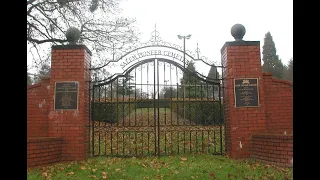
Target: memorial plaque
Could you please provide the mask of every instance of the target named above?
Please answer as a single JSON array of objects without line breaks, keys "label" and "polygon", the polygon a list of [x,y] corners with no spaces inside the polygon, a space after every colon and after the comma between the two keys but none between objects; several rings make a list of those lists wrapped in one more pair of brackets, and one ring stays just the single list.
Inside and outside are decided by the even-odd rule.
[{"label": "memorial plaque", "polygon": [[259,106],[258,79],[259,78],[248,78],[244,79],[235,79],[234,81],[234,85],[235,103],[235,107],[257,107]]},{"label": "memorial plaque", "polygon": [[55,85],[55,96],[54,109],[57,110],[77,110],[78,108],[78,83],[77,81],[74,81],[70,82],[56,82]]}]

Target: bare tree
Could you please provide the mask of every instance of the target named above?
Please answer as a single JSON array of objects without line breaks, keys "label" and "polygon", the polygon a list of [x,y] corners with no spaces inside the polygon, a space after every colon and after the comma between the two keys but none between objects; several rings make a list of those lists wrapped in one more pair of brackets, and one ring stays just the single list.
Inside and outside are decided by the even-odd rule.
[{"label": "bare tree", "polygon": [[134,25],[135,23],[135,19],[125,18],[120,17],[119,14],[121,11],[119,4],[121,0],[27,0],[27,43],[28,47],[27,52],[32,54],[34,65],[41,64],[47,59],[47,54],[50,49],[51,45],[59,45],[67,43],[65,32],[71,27],[75,27],[79,29],[81,33],[79,43],[85,44],[93,52],[93,64],[98,65],[103,64],[107,61],[112,59],[112,54],[115,52],[121,52],[125,50],[137,41],[138,32]]}]

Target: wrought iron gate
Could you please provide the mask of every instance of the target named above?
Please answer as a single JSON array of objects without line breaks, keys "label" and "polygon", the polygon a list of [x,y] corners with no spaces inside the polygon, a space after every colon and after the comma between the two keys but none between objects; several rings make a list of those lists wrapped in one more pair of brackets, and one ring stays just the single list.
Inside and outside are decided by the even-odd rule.
[{"label": "wrought iron gate", "polygon": [[[141,60],[133,61],[124,65],[122,62],[122,69],[127,64],[127,68],[120,73],[111,75],[103,80],[96,80],[92,84],[91,92],[90,143],[90,153],[94,156],[100,155],[115,156],[136,156],[134,157],[153,155],[157,156],[178,154],[183,153],[208,153],[218,155],[224,154],[224,120],[223,116],[221,79],[218,70],[222,66],[209,66],[215,70],[214,77],[207,77],[197,72],[194,63],[196,59],[189,61],[175,61],[168,58],[159,57],[152,57]],[[166,51],[158,51],[158,56],[162,54]],[[155,56],[155,53],[149,53],[153,56]]]}]

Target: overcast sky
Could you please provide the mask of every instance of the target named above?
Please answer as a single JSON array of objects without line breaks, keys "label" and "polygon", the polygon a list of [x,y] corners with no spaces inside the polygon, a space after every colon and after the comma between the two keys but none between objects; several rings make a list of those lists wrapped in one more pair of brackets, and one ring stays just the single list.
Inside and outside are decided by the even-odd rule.
[{"label": "overcast sky", "polygon": [[226,0],[220,1],[206,0],[124,0],[121,4],[124,16],[136,18],[141,35],[141,41],[145,42],[151,37],[151,33],[155,28],[155,24],[162,40],[182,46],[182,41],[177,38],[177,34],[184,35],[192,34],[191,39],[186,40],[186,48],[191,51],[195,50],[198,43],[202,56],[206,56],[211,61],[219,62],[221,58],[220,50],[226,41],[233,41],[234,39],[231,35],[230,30],[233,25],[239,23],[244,25],[246,29],[246,33],[243,40],[250,41],[260,41],[260,47],[262,48],[264,41],[265,34],[269,31],[273,37],[277,50],[277,54],[285,65],[293,56],[293,1],[289,0]]},{"label": "overcast sky", "polygon": [[[153,31],[155,30],[155,24],[162,40],[171,43],[182,46],[184,41],[178,39],[177,34],[186,35],[191,34],[191,38],[186,41],[186,49],[195,52],[197,46],[197,42],[200,50],[200,56],[206,56],[210,62],[220,63],[221,59],[220,48],[228,41],[233,41],[234,39],[231,35],[230,30],[233,25],[239,23],[244,25],[246,29],[246,33],[243,40],[250,41],[260,41],[261,54],[265,35],[269,30],[276,45],[277,53],[284,64],[287,64],[291,57],[293,59],[293,2],[289,0],[231,0],[216,1],[212,0],[122,0],[120,6],[122,9],[122,16],[137,19],[137,26],[141,34],[140,38],[141,42],[145,42],[149,40]],[[30,54],[28,55],[27,65],[32,65]],[[203,72],[208,73],[207,68]]]}]

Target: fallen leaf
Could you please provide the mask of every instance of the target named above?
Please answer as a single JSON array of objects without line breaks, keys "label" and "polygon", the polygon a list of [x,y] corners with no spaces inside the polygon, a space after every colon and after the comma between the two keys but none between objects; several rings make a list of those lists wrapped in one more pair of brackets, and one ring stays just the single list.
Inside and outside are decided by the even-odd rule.
[{"label": "fallen leaf", "polygon": [[68,175],[73,175],[75,173],[73,172],[69,172]]},{"label": "fallen leaf", "polygon": [[178,174],[180,172],[176,171],[173,171],[174,174]]},{"label": "fallen leaf", "polygon": [[92,169],[93,173],[94,172],[98,169]]},{"label": "fallen leaf", "polygon": [[208,174],[212,177],[214,177],[216,175],[212,172],[211,172]]},{"label": "fallen leaf", "polygon": [[192,179],[194,179],[194,176],[191,176]]},{"label": "fallen leaf", "polygon": [[107,172],[102,172],[101,175],[102,173],[102,178],[105,179],[107,179]]},{"label": "fallen leaf", "polygon": [[114,170],[117,172],[121,170],[122,169],[118,168]]},{"label": "fallen leaf", "polygon": [[43,172],[42,175],[43,176],[47,177],[47,172]]},{"label": "fallen leaf", "polygon": [[81,166],[81,167],[79,168],[83,170],[87,168],[85,166]]},{"label": "fallen leaf", "polygon": [[59,170],[64,170],[64,168],[63,167],[59,167]]},{"label": "fallen leaf", "polygon": [[180,158],[182,161],[186,161],[188,159],[186,157],[182,157]]}]

